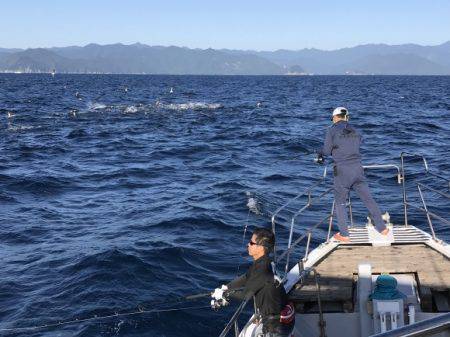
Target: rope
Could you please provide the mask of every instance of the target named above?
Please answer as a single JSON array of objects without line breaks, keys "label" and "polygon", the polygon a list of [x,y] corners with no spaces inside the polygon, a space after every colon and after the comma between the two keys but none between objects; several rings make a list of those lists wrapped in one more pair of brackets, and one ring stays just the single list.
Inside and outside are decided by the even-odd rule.
[{"label": "rope", "polygon": [[56,323],[52,323],[40,325],[32,326],[28,326],[12,328],[1,328],[0,332],[16,332],[34,330],[45,329],[63,326],[68,325],[88,322],[106,319],[110,318],[130,316],[143,314],[150,313],[156,313],[176,311],[189,310],[196,310],[206,308],[210,308],[209,304],[208,306],[194,306],[177,308],[161,309],[145,310],[142,308],[140,308],[136,311],[126,312],[122,313],[118,313],[102,316],[98,316],[96,315],[92,317],[81,319],[75,319]]}]

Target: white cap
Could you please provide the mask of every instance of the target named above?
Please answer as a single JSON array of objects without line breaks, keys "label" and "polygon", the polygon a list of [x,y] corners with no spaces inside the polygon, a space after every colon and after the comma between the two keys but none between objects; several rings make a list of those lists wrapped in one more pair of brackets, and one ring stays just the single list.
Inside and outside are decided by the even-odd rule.
[{"label": "white cap", "polygon": [[348,110],[344,107],[338,107],[334,109],[332,115],[333,117],[337,115],[339,115],[343,113],[348,114]]}]

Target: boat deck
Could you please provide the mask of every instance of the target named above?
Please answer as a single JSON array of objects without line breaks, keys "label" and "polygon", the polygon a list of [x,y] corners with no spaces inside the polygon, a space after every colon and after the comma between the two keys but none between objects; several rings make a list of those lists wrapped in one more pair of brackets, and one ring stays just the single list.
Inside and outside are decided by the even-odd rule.
[{"label": "boat deck", "polygon": [[[348,244],[341,244],[329,254],[320,260],[314,267],[320,275],[321,298],[325,305],[325,311],[352,311],[355,303],[355,291],[358,269],[358,265],[363,262],[370,263],[372,267],[372,274],[390,273],[395,274],[414,274],[422,301],[421,306],[423,311],[433,311],[433,293],[439,293],[439,298],[443,303],[439,308],[448,310],[450,294],[450,263],[449,259],[437,251],[420,241],[426,241],[421,231],[407,230],[394,230],[394,237],[391,246],[374,246],[370,244],[368,237],[363,230],[358,229],[351,234],[352,243]],[[316,285],[311,276],[303,285],[297,284],[290,293],[290,298],[300,307],[298,311],[307,310],[308,306],[315,306],[317,302]]]}]

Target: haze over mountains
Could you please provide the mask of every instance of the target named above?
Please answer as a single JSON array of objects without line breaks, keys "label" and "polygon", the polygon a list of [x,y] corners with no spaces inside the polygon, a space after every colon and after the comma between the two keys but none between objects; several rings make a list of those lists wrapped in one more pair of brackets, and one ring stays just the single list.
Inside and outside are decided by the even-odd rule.
[{"label": "haze over mountains", "polygon": [[330,51],[314,49],[265,51],[237,50],[192,49],[181,47],[150,46],[138,43],[130,45],[117,44],[107,45],[90,44],[83,47],[73,46],[69,47],[26,49],[10,49],[0,48],[0,72],[50,72],[54,69],[58,73],[107,73],[148,74],[261,75],[301,74],[337,74],[412,75],[450,75],[450,41],[436,46],[422,46],[414,44],[394,45],[370,44]]}]

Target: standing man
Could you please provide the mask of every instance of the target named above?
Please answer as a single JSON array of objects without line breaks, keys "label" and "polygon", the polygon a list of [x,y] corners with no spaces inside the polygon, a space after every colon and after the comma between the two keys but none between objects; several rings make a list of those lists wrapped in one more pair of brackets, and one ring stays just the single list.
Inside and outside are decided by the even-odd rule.
[{"label": "standing man", "polygon": [[292,303],[288,303],[284,286],[275,279],[269,254],[274,249],[275,239],[274,235],[271,230],[261,228],[255,230],[247,246],[248,253],[253,258],[254,262],[245,274],[237,278],[228,284],[216,289],[212,295],[212,306],[216,308],[228,304],[227,299],[231,298],[240,300],[249,299],[254,296],[258,324],[256,336],[267,337],[290,337],[295,323],[295,311]]},{"label": "standing man", "polygon": [[324,160],[324,156],[332,156],[334,164],[334,192],[336,216],[338,221],[339,233],[335,234],[334,238],[340,241],[346,242],[350,241],[347,222],[348,222],[348,216],[346,208],[346,202],[351,188],[355,191],[368,209],[374,221],[377,231],[386,236],[389,231],[386,227],[382,218],[381,211],[371,195],[364,175],[364,171],[361,162],[360,147],[361,137],[357,130],[352,127],[348,122],[349,117],[348,110],[343,107],[339,107],[333,110],[332,117],[333,125],[327,131],[323,148],[319,153],[316,162],[322,164]]}]

